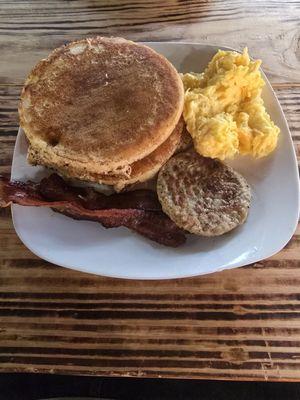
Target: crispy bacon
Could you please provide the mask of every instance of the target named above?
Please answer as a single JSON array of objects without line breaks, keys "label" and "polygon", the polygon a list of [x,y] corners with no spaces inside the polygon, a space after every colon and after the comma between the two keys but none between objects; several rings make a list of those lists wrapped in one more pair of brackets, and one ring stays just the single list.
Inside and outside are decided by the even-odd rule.
[{"label": "crispy bacon", "polygon": [[45,206],[52,207],[64,205],[67,202],[58,200],[50,202],[46,199],[45,199],[39,191],[39,184],[34,183],[29,181],[25,183],[18,181],[10,181],[6,178],[0,175],[0,207],[4,207],[8,206],[13,203],[25,206]]},{"label": "crispy bacon", "polygon": [[91,188],[76,187],[68,185],[58,174],[53,174],[46,178],[42,179],[39,185],[39,191],[45,199],[53,201],[62,200],[79,202],[84,208],[95,210],[98,209],[126,209],[130,208],[153,211],[157,211],[161,210],[161,206],[158,200],[156,193],[151,190],[137,190],[130,192],[115,194],[108,196],[98,192]]},{"label": "crispy bacon", "polygon": [[74,219],[81,220],[87,220],[96,221],[106,228],[113,228],[123,226],[136,232],[158,243],[172,247],[177,247],[185,242],[186,238],[183,231],[161,211],[159,212],[131,209],[117,209],[95,210],[76,210],[75,206],[70,205],[70,206],[55,208],[55,210]]},{"label": "crispy bacon", "polygon": [[45,178],[39,183],[27,182],[25,183],[16,181],[12,182],[0,176],[0,207],[5,207],[12,203],[14,203],[25,206],[43,206],[50,207],[59,212],[75,219],[95,221],[101,223],[104,227],[109,228],[124,226],[154,241],[167,246],[176,247],[184,243],[186,239],[184,232],[165,214],[161,210],[160,205],[155,193],[147,190],[142,190],[120,194],[115,194],[108,196],[99,193],[91,189],[73,187],[68,185],[62,178],[53,173],[49,178]]}]

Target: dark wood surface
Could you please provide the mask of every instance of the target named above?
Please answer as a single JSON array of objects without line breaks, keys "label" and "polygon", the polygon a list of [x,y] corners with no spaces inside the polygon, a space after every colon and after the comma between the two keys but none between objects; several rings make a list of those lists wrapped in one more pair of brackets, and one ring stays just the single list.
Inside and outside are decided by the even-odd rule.
[{"label": "dark wood surface", "polygon": [[[116,376],[261,380],[300,380],[300,229],[284,250],[270,259],[248,267],[197,278],[162,282],[126,281],[97,277],[60,268],[39,259],[26,249],[14,232],[9,211],[2,209],[0,223],[0,372],[40,372]],[[18,127],[17,104],[22,82],[32,65],[55,47],[67,41],[97,34],[122,36],[136,40],[165,40],[200,42],[231,46],[240,49],[247,45],[253,57],[261,58],[289,122],[298,157],[300,156],[300,119],[299,115],[300,83],[299,17],[300,5],[298,1],[164,1],[52,1],[0,1],[0,173],[9,174],[12,154]]]}]

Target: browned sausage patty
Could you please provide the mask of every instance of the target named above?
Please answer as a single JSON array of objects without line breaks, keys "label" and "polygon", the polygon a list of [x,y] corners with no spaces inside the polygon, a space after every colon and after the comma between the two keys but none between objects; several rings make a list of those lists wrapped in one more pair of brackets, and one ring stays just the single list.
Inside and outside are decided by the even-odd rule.
[{"label": "browned sausage patty", "polygon": [[180,227],[194,234],[206,236],[214,236],[221,235],[244,223],[247,217],[251,198],[250,188],[244,177],[228,166],[219,161],[203,157],[192,151],[187,151],[171,158],[160,171],[157,184],[157,192],[164,212]]}]

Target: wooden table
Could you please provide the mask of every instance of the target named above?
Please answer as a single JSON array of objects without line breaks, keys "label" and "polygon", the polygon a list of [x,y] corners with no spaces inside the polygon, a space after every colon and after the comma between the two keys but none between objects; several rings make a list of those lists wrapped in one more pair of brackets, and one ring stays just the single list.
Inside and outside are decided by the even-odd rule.
[{"label": "wooden table", "polygon": [[[300,229],[284,250],[270,259],[248,267],[191,279],[155,282],[117,280],[97,277],[57,267],[39,259],[24,247],[14,232],[9,210],[1,211],[0,226],[0,370],[119,376],[268,380],[300,380]],[[17,105],[19,94],[24,78],[32,66],[52,49],[67,41],[93,35],[118,35],[137,40],[187,41],[226,45],[240,49],[247,45],[253,57],[263,59],[265,69],[279,98],[288,120],[298,155],[300,147],[300,46],[299,29],[300,5],[298,0],[282,1],[277,0],[187,1],[102,1],[90,0],[70,1],[18,0],[9,2],[0,0],[0,142],[0,173],[9,174],[14,143],[18,128]]]}]

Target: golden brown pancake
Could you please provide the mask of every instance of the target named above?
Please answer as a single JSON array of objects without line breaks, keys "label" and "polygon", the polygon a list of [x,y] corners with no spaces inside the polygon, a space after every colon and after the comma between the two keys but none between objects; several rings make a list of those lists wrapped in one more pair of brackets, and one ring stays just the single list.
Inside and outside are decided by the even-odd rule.
[{"label": "golden brown pancake", "polygon": [[19,108],[20,122],[30,143],[31,150],[37,154],[38,163],[50,166],[58,170],[62,167],[69,169],[69,175],[74,175],[73,171],[79,171],[88,178],[89,174],[110,173],[128,173],[129,165],[151,153],[169,137],[176,125],[182,112],[184,95],[182,82],[176,70],[165,58],[146,46],[119,38],[109,38],[98,37],[71,43],[55,50],[45,59],[39,62],[29,75],[23,89]]},{"label": "golden brown pancake", "polygon": [[153,178],[169,158],[174,154],[180,143],[182,135],[184,123],[183,119],[181,118],[169,138],[148,156],[131,164],[131,170],[128,177],[103,175],[101,179],[101,183],[109,185],[113,185],[116,191],[120,191],[126,186],[139,182],[141,183]]},{"label": "golden brown pancake", "polygon": [[[144,158],[135,162],[128,166],[127,174],[122,172],[109,174],[89,174],[88,181],[91,182],[114,186],[115,191],[120,191],[126,186],[139,182],[144,182],[153,177],[167,160],[173,155],[181,141],[184,125],[183,117],[181,118],[172,133],[165,142],[156,149],[150,154]],[[80,171],[73,170],[74,174],[70,176],[69,169],[65,166],[61,166],[58,172],[68,179],[77,179],[88,180],[85,176],[80,176]],[[32,164],[39,164],[38,154],[31,148],[29,148],[28,156]],[[51,168],[51,165],[45,165]]]}]

